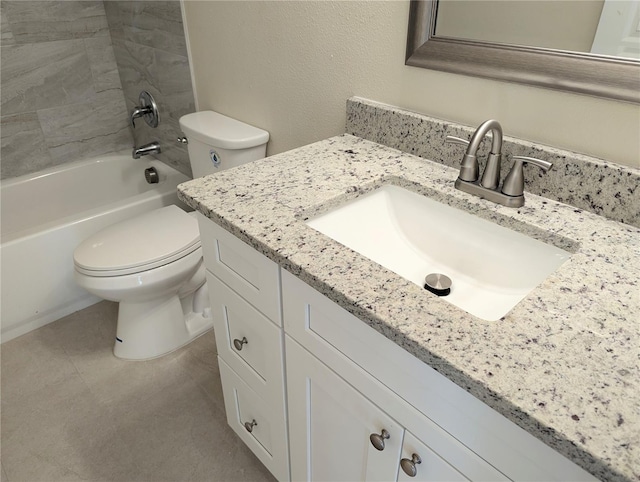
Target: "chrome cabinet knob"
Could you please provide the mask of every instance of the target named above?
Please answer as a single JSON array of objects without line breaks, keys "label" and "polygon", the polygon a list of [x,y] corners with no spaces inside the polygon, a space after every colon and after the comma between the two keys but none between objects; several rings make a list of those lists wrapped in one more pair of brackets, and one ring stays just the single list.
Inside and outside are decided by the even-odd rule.
[{"label": "chrome cabinet knob", "polygon": [[244,336],[241,340],[239,339],[234,339],[233,342],[235,348],[239,351],[241,351],[243,347],[244,344],[248,344],[247,338],[245,337]]},{"label": "chrome cabinet knob", "polygon": [[421,459],[418,454],[413,453],[411,460],[405,458],[401,459],[400,465],[405,474],[411,477],[415,477],[417,474],[417,470],[416,465],[422,463]]},{"label": "chrome cabinet knob", "polygon": [[253,429],[253,427],[258,425],[255,419],[251,419],[253,420],[250,422],[245,422],[244,425],[245,429],[250,433],[252,433]]},{"label": "chrome cabinet knob", "polygon": [[370,440],[372,444],[376,449],[380,451],[384,450],[385,446],[385,440],[390,438],[390,434],[386,429],[382,429],[381,433],[379,434],[374,433],[370,435]]}]

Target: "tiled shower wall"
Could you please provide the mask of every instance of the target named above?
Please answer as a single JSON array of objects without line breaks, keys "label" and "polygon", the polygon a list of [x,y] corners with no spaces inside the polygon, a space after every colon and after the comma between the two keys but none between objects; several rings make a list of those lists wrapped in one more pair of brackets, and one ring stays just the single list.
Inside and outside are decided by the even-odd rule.
[{"label": "tiled shower wall", "polygon": [[[0,4],[1,31],[1,178],[10,178],[60,164],[125,149],[138,145],[158,140],[163,152],[155,157],[191,176],[186,147],[175,142],[180,134],[178,117],[195,110],[185,38],[179,1],[50,0],[46,1],[2,0]],[[139,119],[133,132],[129,126],[128,114],[138,102],[139,92],[147,89],[155,98],[159,106],[161,121],[158,129],[152,129]]]},{"label": "tiled shower wall", "polygon": [[125,103],[113,51],[103,1],[47,1],[3,0],[0,4],[1,30],[1,178],[9,178],[36,171],[55,165],[131,147],[132,142],[127,123]]},{"label": "tiled shower wall", "polygon": [[158,105],[160,116],[160,125],[153,130],[141,119],[137,120],[133,134],[137,147],[152,141],[159,141],[162,152],[155,157],[185,174],[192,176],[186,146],[176,141],[181,135],[178,121],[181,116],[195,111],[195,106],[180,4],[179,0],[159,1],[108,1],[104,2],[110,31],[127,108],[129,112],[137,105],[140,92],[145,90],[151,93]]}]

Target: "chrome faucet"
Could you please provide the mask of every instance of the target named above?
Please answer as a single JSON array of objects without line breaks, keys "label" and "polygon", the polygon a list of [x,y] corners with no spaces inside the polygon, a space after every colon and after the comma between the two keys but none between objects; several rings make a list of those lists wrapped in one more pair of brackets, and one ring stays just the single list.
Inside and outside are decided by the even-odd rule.
[{"label": "chrome faucet", "polygon": [[161,153],[161,148],[158,142],[155,141],[148,144],[142,146],[138,148],[134,147],[132,153],[132,157],[135,159],[139,159],[140,157],[154,153]]},{"label": "chrome faucet", "polygon": [[[513,156],[514,163],[510,172],[506,177],[501,190],[499,190],[502,141],[503,134],[500,123],[495,120],[487,120],[478,127],[469,141],[451,136],[446,137],[445,142],[468,146],[463,157],[459,175],[455,182],[455,188],[463,191],[509,207],[519,207],[524,205],[524,186],[523,163],[532,163],[547,171],[553,164],[547,161],[529,157]],[[481,142],[490,131],[492,136],[492,145],[481,180],[478,182],[479,168],[477,157],[477,151]]]},{"label": "chrome faucet", "polygon": [[156,102],[151,94],[146,91],[142,91],[139,96],[139,105],[134,107],[130,115],[130,124],[135,130],[135,119],[142,117],[149,126],[153,128],[157,127],[159,123],[159,114]]}]

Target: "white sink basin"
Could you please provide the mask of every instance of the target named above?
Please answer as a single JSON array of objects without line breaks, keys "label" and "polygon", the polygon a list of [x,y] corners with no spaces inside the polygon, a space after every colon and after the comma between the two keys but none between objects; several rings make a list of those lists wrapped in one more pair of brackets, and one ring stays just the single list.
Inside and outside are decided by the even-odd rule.
[{"label": "white sink basin", "polygon": [[[419,286],[423,286],[426,274],[441,273],[452,279],[451,293],[443,299],[484,320],[495,321],[504,316],[532,290],[569,258],[570,253],[415,193],[393,185],[387,185],[308,221],[308,225]],[[435,295],[425,290],[425,297]]]}]

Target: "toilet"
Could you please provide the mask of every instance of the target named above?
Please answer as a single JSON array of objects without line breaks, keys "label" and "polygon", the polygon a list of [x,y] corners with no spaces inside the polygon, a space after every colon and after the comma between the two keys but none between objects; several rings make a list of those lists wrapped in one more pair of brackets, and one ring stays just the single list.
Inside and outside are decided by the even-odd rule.
[{"label": "toilet", "polygon": [[[173,204],[108,227],[84,240],[74,251],[75,280],[83,288],[101,298],[118,302],[119,306],[114,355],[119,358],[137,360],[156,358],[178,349],[213,327],[210,309],[198,225],[194,212],[188,213]],[[188,151],[194,179],[265,157],[268,132],[211,111],[202,111],[182,116],[180,126],[188,141]]]}]

